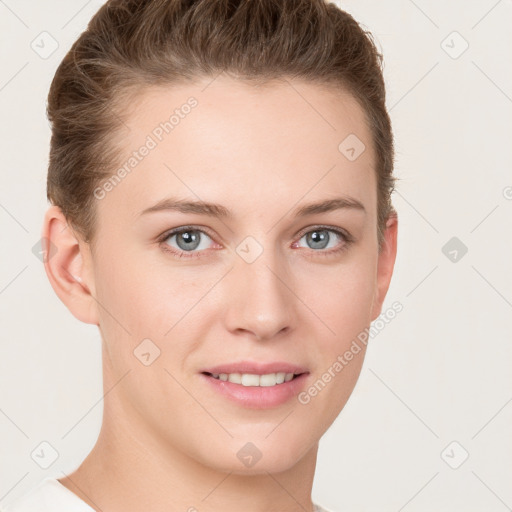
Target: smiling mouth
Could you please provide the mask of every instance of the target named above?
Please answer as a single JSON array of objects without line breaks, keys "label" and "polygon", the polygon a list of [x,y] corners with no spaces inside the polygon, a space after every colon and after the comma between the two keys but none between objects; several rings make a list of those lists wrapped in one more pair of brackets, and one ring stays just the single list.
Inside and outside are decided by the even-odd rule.
[{"label": "smiling mouth", "polygon": [[248,387],[270,387],[277,386],[284,383],[289,382],[303,374],[301,373],[296,373],[298,374],[281,372],[265,374],[259,375],[260,374],[240,373],[219,373],[221,374],[206,372],[202,372],[203,374],[218,380],[237,384]]}]

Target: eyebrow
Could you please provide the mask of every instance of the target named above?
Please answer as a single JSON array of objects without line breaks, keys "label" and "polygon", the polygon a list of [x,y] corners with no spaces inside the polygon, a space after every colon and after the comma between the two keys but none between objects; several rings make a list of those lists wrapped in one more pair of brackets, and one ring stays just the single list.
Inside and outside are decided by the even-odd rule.
[{"label": "eyebrow", "polygon": [[[232,212],[220,204],[201,201],[195,201],[172,198],[165,198],[154,205],[142,211],[140,215],[156,212],[171,210],[183,213],[191,213],[210,216],[220,218],[233,218]],[[354,198],[346,196],[347,197],[339,197],[301,206],[292,211],[292,215],[296,217],[300,217],[342,209],[350,209],[367,213],[364,205],[358,200]]]}]

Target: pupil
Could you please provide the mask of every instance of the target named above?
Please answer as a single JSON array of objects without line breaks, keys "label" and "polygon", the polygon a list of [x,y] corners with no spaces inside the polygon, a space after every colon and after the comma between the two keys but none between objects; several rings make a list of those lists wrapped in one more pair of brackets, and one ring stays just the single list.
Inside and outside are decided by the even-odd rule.
[{"label": "pupil", "polygon": [[177,242],[181,249],[186,250],[194,249],[198,246],[199,240],[199,236],[195,232],[191,231],[186,231],[178,234],[177,238]]},{"label": "pupil", "polygon": [[326,230],[321,230],[323,231],[318,230],[320,231],[314,231],[310,233],[309,237],[309,241],[312,242],[312,247],[315,248],[324,248],[327,244],[329,240],[329,236]]}]

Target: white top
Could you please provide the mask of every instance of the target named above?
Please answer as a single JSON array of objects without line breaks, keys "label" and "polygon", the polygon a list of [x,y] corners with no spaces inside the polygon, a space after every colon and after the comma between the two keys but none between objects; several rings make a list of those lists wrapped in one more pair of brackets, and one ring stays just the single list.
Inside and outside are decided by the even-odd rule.
[{"label": "white top", "polygon": [[47,477],[41,481],[34,487],[13,502],[10,506],[4,507],[0,507],[0,512],[95,512],[95,510],[61,483],[55,477]]},{"label": "white top", "polygon": [[[95,510],[75,494],[53,477],[46,477],[33,488],[17,499],[9,507],[0,507],[0,512],[95,512]],[[314,503],[315,512],[332,512],[323,508]]]}]

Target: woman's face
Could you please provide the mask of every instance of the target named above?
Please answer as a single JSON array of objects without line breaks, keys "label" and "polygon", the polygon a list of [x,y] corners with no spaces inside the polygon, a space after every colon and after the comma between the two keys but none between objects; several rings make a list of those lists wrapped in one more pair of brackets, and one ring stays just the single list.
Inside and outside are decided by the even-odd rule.
[{"label": "woman's face", "polygon": [[[277,83],[260,89],[221,76],[192,85],[148,89],[129,106],[130,112],[119,141],[125,155],[109,184],[102,182],[96,190],[97,228],[94,248],[88,257],[96,313],[104,344],[105,381],[113,384],[123,377],[105,410],[106,417],[117,413],[115,421],[127,425],[137,438],[171,451],[177,450],[210,467],[237,472],[282,471],[294,465],[312,449],[346,403],[358,378],[365,353],[364,347],[347,363],[336,365],[360,333],[378,316],[391,275],[380,273],[377,239],[376,182],[371,137],[361,109],[351,96],[299,81]],[[383,254],[380,264],[389,270],[390,255]],[[302,374],[284,383],[285,373]]]}]

